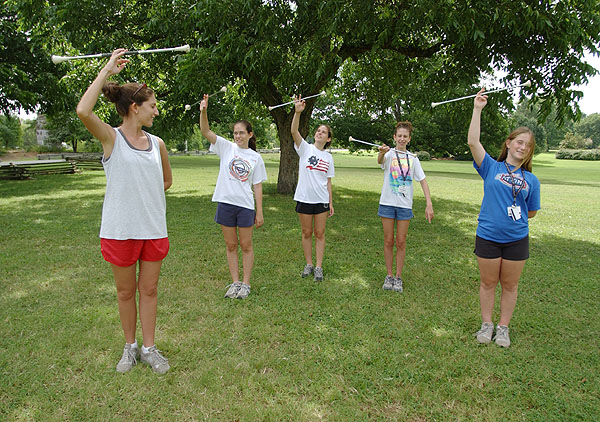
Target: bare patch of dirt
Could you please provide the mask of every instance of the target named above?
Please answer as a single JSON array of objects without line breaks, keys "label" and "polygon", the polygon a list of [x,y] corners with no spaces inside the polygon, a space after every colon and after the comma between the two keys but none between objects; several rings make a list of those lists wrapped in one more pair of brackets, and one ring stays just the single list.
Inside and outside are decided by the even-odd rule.
[{"label": "bare patch of dirt", "polygon": [[30,152],[15,150],[10,150],[3,155],[0,155],[0,160],[6,162],[14,161],[31,160],[37,160],[37,152]]}]

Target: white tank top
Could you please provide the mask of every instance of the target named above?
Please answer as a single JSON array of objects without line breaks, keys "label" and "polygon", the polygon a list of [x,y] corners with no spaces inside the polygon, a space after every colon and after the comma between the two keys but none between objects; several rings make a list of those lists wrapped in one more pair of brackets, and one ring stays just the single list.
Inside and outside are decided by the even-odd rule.
[{"label": "white tank top", "polygon": [[114,128],[116,135],[112,153],[108,159],[102,159],[107,181],[103,207],[100,234],[101,238],[122,240],[131,239],[157,239],[167,237],[166,216],[166,202],[165,198],[163,172],[158,139],[154,136],[144,132],[149,139],[149,148],[145,150],[139,150],[132,146],[118,129]]}]

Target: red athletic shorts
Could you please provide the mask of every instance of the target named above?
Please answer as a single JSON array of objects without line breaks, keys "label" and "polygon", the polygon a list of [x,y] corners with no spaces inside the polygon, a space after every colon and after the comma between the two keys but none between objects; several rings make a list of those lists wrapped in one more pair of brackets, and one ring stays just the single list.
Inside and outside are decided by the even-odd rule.
[{"label": "red athletic shorts", "polygon": [[122,267],[127,267],[135,264],[138,260],[147,261],[160,261],[167,256],[169,249],[169,242],[168,237],[157,239],[148,239],[140,240],[136,239],[120,240],[101,238],[101,252],[105,260],[115,265]]}]

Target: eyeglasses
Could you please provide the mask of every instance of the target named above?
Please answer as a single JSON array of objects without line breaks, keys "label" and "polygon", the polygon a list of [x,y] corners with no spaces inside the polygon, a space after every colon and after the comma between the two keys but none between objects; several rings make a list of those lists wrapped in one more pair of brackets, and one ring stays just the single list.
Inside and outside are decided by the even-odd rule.
[{"label": "eyeglasses", "polygon": [[147,88],[147,84],[145,83],[143,84],[133,93],[131,98],[133,99],[141,90]]}]

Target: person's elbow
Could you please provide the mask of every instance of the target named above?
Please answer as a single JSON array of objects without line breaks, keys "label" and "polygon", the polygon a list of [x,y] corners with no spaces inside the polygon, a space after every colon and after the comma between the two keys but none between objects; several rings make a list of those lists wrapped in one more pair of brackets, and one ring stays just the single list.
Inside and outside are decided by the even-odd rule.
[{"label": "person's elbow", "polygon": [[537,212],[537,210],[533,210],[535,211],[528,211],[528,218],[532,218],[536,216]]}]

